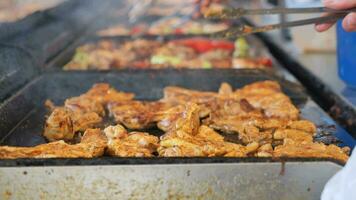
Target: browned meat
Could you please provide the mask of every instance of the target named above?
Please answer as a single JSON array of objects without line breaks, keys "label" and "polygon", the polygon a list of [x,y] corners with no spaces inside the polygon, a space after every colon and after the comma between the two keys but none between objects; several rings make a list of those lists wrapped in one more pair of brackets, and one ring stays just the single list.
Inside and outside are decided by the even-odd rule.
[{"label": "browned meat", "polygon": [[188,134],[192,135],[196,135],[198,133],[199,123],[200,125],[199,111],[200,109],[198,105],[193,103],[187,103],[185,106],[181,105],[172,108],[160,113],[157,117],[158,121],[157,126],[162,130],[168,133],[174,132],[177,131],[182,131]]},{"label": "browned meat", "polygon": [[106,137],[101,133],[100,129],[87,129],[84,134],[82,138],[80,143],[72,145],[66,143],[62,140],[45,144],[40,145],[33,147],[18,147],[4,146],[0,146],[0,159],[5,159],[28,158],[91,158],[95,157],[102,156],[106,147],[107,143]]},{"label": "browned meat", "polygon": [[75,69],[84,70],[90,69],[107,70],[113,68],[140,67],[137,63],[146,63],[149,65],[150,56],[155,51],[152,51],[162,45],[161,43],[156,41],[138,39],[133,41],[127,42],[122,45],[118,45],[118,44],[108,40],[101,41],[96,44],[87,44],[80,47],[76,50],[76,53],[72,61],[65,66],[64,69],[71,70]]},{"label": "browned meat", "polygon": [[275,117],[294,120],[299,118],[299,113],[298,109],[294,106],[288,96],[287,96],[282,92],[278,83],[273,81],[262,81],[264,82],[259,82],[248,85],[242,88],[235,91],[235,98],[245,99],[252,105],[256,108],[263,109],[266,116],[271,117]]},{"label": "browned meat", "polygon": [[271,144],[270,143],[266,143],[268,144],[265,144],[259,147],[255,155],[257,157],[273,157],[273,148]]},{"label": "browned meat", "polygon": [[131,99],[135,96],[131,93],[120,92],[112,88],[107,84],[102,83],[100,84],[96,84],[86,93],[77,97],[70,98],[65,101],[64,107],[59,107],[55,108],[46,121],[44,135],[49,141],[63,140],[68,141],[72,140],[76,132],[82,132],[89,128],[93,128],[102,122],[102,118],[105,114],[105,110],[104,108],[108,102],[126,101]]},{"label": "browned meat", "polygon": [[278,129],[274,132],[273,137],[275,140],[279,140],[288,139],[298,142],[312,142],[313,140],[312,134],[303,131],[292,129],[284,129],[280,128],[282,129]]},{"label": "browned meat", "polygon": [[[256,142],[260,144],[271,143],[272,139],[279,140],[283,139],[288,138],[296,140],[309,141],[313,141],[313,136],[316,132],[316,126],[310,122],[305,120],[295,121],[291,121],[275,118],[270,118],[255,116],[251,115],[251,116],[244,115],[244,116],[233,115],[229,115],[217,116],[213,113],[210,118],[204,120],[204,124],[209,125],[210,127],[223,132],[233,134],[238,134],[241,141],[245,144]],[[304,124],[304,128],[300,126]]]},{"label": "browned meat", "polygon": [[294,141],[289,139],[285,139],[284,144],[279,146],[275,147],[273,154],[274,157],[300,157],[323,158],[331,158],[339,160],[345,163],[348,159],[348,156],[349,148],[341,148],[334,145],[326,145],[321,143],[305,142]]},{"label": "browned meat", "polygon": [[225,154],[228,156],[246,156],[250,151],[250,149],[241,145],[225,142],[223,137],[212,129],[206,126],[200,126],[199,113],[199,105],[191,103],[184,106],[178,106],[166,111],[167,117],[163,119],[163,123],[160,121],[164,126],[160,128],[164,130],[168,133],[161,137],[160,146],[158,150],[160,156],[224,156]]},{"label": "browned meat", "polygon": [[214,101],[217,97],[218,99],[218,94],[213,92],[205,92],[193,90],[186,89],[180,87],[170,86],[164,88],[164,97],[161,101],[183,103],[188,102],[200,104],[205,103],[212,101]]},{"label": "browned meat", "polygon": [[118,91],[110,86],[109,84],[105,83],[94,84],[93,86],[84,96],[92,100],[100,103],[105,106],[108,102],[113,102],[131,100],[133,99],[135,95],[133,93],[129,93]]},{"label": "browned meat", "polygon": [[[187,101],[196,103],[200,105],[213,104],[211,103],[215,101],[240,100],[244,100],[251,105],[256,109],[262,110],[264,115],[268,117],[274,117],[286,119],[290,119],[294,120],[299,118],[299,112],[297,108],[293,105],[289,98],[284,94],[282,92],[278,83],[271,81],[264,81],[251,84],[246,86],[241,89],[237,90],[232,94],[221,91],[220,95],[216,93],[210,92],[205,92],[190,90],[182,88],[176,87],[166,87],[164,91],[164,96],[163,101],[178,102],[187,102]],[[224,88],[229,87],[227,84],[223,84],[220,90],[224,90]]]},{"label": "browned meat", "polygon": [[158,150],[160,156],[169,157],[196,157],[209,156],[207,157],[216,156],[239,157],[244,157],[248,154],[257,150],[258,144],[254,143],[247,146],[226,142],[224,140],[222,136],[217,133],[212,129],[206,126],[200,126],[197,135],[193,136],[183,131],[177,131],[173,134],[168,135],[161,140]]},{"label": "browned meat", "polygon": [[112,156],[121,157],[149,157],[153,156],[153,153],[157,151],[159,139],[156,137],[143,132],[135,132],[127,133],[124,127],[118,125],[115,126],[111,126],[107,127],[104,131],[108,139],[108,144],[107,153]]},{"label": "browned meat", "polygon": [[79,131],[83,132],[89,128],[93,128],[102,122],[102,118],[98,114],[94,112],[90,112],[82,113],[78,111],[73,111],[69,109],[62,107],[57,107],[53,111],[46,121],[44,131],[44,136],[50,141],[55,141],[60,140],[71,141],[73,138],[75,133]]},{"label": "browned meat", "polygon": [[210,127],[215,129],[226,133],[237,134],[239,135],[239,139],[245,144],[248,144],[252,142],[256,142],[261,144],[268,143],[272,142],[272,131],[261,131],[259,127],[263,126],[264,120],[265,119],[259,118],[240,117],[236,116],[228,116],[226,117],[211,119],[209,121],[205,121]]},{"label": "browned meat", "polygon": [[158,119],[157,118],[157,113],[165,110],[171,107],[171,103],[157,102],[152,102],[130,101],[124,101],[120,102],[108,103],[108,109],[111,116],[113,116],[116,122],[122,124],[126,127],[130,129],[140,130],[149,128],[155,125],[155,123]]},{"label": "browned meat", "polygon": [[[108,155],[120,157],[137,157],[166,156],[189,157],[194,156],[207,157],[211,156],[242,157],[250,156],[261,157],[310,157],[333,158],[345,162],[348,158],[349,149],[313,142],[317,129],[313,123],[307,120],[300,120],[298,111],[291,102],[288,97],[283,94],[278,84],[272,81],[265,81],[246,86],[236,91],[227,83],[222,84],[218,93],[197,91],[176,87],[169,87],[165,88],[164,98],[159,101],[146,102],[133,100],[133,94],[120,92],[112,88],[107,84],[96,84],[85,94],[68,99],[63,107],[56,107],[50,102],[45,103],[52,111],[46,122],[44,136],[50,141],[59,141],[32,147],[0,147],[0,158],[10,158],[33,157],[37,158],[62,157],[93,157],[102,155],[105,149]],[[99,125],[105,115],[106,107],[119,125],[107,127],[104,131],[106,137],[97,129],[90,129]],[[128,132],[123,126],[132,129],[147,129],[155,125],[166,133],[159,138],[144,132]],[[79,132],[85,132],[79,144],[69,144],[64,141],[73,142]],[[237,136],[223,138],[227,134],[237,134]],[[233,138],[237,138],[236,143],[227,142]],[[225,134],[220,135],[216,130]]]}]

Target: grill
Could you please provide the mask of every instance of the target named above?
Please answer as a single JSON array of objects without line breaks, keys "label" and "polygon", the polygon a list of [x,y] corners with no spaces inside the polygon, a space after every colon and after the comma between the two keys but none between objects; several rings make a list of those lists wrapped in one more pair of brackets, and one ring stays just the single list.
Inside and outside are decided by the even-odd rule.
[{"label": "grill", "polygon": [[[313,121],[318,127],[318,133],[315,140],[329,144],[354,147],[355,143],[355,134],[351,132],[352,136],[341,127],[323,111],[315,101],[319,103],[324,99],[333,103],[343,109],[345,105],[317,80],[314,86],[309,82],[313,78],[311,74],[300,75],[304,69],[276,45],[265,34],[259,34],[250,38],[264,54],[271,56],[276,67],[272,70],[244,69],[211,69],[207,70],[191,69],[176,69],[142,70],[134,69],[99,71],[65,71],[61,69],[70,59],[74,51],[80,44],[107,39],[120,43],[140,37],[145,39],[166,41],[179,38],[192,37],[188,35],[117,37],[92,37],[92,33],[103,27],[117,23],[129,23],[125,12],[130,7],[123,1],[90,1],[72,0],[48,10],[36,13],[22,20],[0,27],[0,101],[0,145],[23,146],[33,146],[47,142],[42,135],[45,117],[48,113],[43,104],[48,99],[61,106],[66,98],[82,94],[94,84],[100,82],[105,82],[120,90],[135,93],[138,100],[156,100],[161,98],[163,87],[174,85],[205,91],[216,91],[222,82],[229,82],[235,89],[257,81],[272,80],[279,82],[283,90],[300,109],[302,118]],[[37,198],[53,199],[70,197],[75,199],[90,198],[100,199],[107,198],[160,198],[186,199],[198,197],[204,199],[277,199],[317,199],[323,187],[328,179],[342,168],[342,164],[335,160],[310,158],[301,159],[243,158],[123,158],[101,157],[93,159],[28,159],[0,160],[0,197],[6,199]],[[142,22],[151,23],[160,16],[146,16]],[[284,66],[294,73],[306,87],[296,81],[293,75],[286,71]],[[352,109],[345,109],[346,116],[354,116]],[[121,17],[113,17],[113,13],[118,10],[122,11]],[[328,110],[329,103],[322,108]],[[348,125],[348,131],[354,125]],[[341,115],[341,122],[346,117]],[[7,31],[1,31],[5,27]]]}]

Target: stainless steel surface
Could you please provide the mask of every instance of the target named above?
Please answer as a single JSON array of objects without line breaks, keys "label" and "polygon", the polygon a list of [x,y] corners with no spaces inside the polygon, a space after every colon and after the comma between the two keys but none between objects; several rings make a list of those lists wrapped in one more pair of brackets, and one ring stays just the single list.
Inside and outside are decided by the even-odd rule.
[{"label": "stainless steel surface", "polygon": [[165,165],[136,165],[114,166],[84,166],[50,167],[0,168],[0,199],[6,199],[132,199],[269,199],[300,200],[319,199],[322,189],[329,178],[342,168],[338,165],[330,162],[294,162],[290,163],[247,163],[213,164]]}]

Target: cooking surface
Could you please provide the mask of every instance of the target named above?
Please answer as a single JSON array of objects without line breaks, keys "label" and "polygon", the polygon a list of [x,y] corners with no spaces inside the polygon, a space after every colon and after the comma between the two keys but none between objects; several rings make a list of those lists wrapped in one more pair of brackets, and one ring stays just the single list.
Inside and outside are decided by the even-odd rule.
[{"label": "cooking surface", "polygon": [[[116,88],[125,92],[132,92],[136,94],[136,99],[155,100],[162,97],[162,89],[166,86],[174,85],[194,89],[209,91],[217,91],[222,82],[229,82],[234,88],[238,88],[244,85],[261,80],[274,79],[281,80],[273,75],[256,70],[242,70],[238,71],[230,70],[221,71],[213,70],[205,71],[191,70],[187,71],[173,70],[154,71],[146,70],[144,71],[125,71],[106,73],[94,72],[82,73],[78,72],[66,73],[67,72],[45,74],[30,84],[25,88],[16,96],[10,100],[8,104],[4,104],[2,108],[3,118],[1,137],[2,137],[2,144],[31,146],[45,142],[42,136],[45,116],[47,112],[43,102],[47,99],[52,100],[56,105],[61,105],[64,101],[67,98],[81,94],[88,90],[94,83],[101,82],[107,82]],[[285,93],[291,97],[294,103],[301,104],[307,100],[307,96],[304,94],[302,89],[294,84],[286,83],[283,87]],[[195,78],[197,73],[201,75],[199,79]]]},{"label": "cooking surface", "polygon": [[[123,91],[136,93],[138,99],[154,100],[160,98],[162,94],[162,90],[165,86],[174,85],[195,89],[216,91],[221,82],[225,81],[231,84],[235,88],[257,81],[269,79],[282,81],[282,87],[285,93],[291,97],[295,104],[299,105],[302,112],[302,116],[316,123],[322,129],[328,126],[332,132],[348,146],[353,147],[355,143],[353,139],[344,130],[339,127],[318,107],[310,100],[307,99],[302,89],[294,84],[283,81],[276,77],[267,73],[262,73],[258,70],[242,70],[238,71],[232,70],[219,71],[213,70],[203,72],[198,70],[166,70],[158,71],[150,70],[112,72],[108,73],[92,72],[82,73],[78,72],[66,73],[67,72],[45,74],[35,80],[21,91],[7,103],[4,104],[0,110],[2,118],[2,144],[18,146],[30,146],[46,142],[42,135],[45,116],[47,112],[43,102],[47,99],[51,99],[56,104],[62,104],[65,99],[69,97],[78,95],[88,90],[94,83],[101,82],[106,82]],[[200,79],[195,79],[195,73],[201,74]]]},{"label": "cooking surface", "polygon": [[[331,162],[306,159],[296,160],[290,159],[287,163],[266,159],[256,160],[248,158],[242,159],[201,158],[183,159],[158,159],[151,161],[145,159],[105,158],[93,159],[38,159],[0,160],[0,199],[65,199],[69,197],[73,199],[92,198],[100,199],[107,198],[125,199],[130,198],[171,198],[232,199],[318,199],[327,180],[342,167]],[[131,6],[118,4],[120,8],[103,9],[110,17],[98,16],[90,12],[77,12],[62,21],[46,24],[39,28],[27,26],[27,30],[9,29],[0,35],[1,39],[14,36],[13,40],[25,47],[26,52],[21,54],[20,58],[28,52],[33,53],[36,60],[26,70],[36,67],[32,74],[25,74],[23,70],[18,70],[17,74],[7,67],[5,73],[1,73],[0,81],[13,86],[1,92],[1,98],[13,96],[0,105],[0,144],[8,144],[28,146],[44,143],[42,135],[45,116],[49,112],[45,109],[44,100],[51,99],[56,104],[62,104],[66,98],[78,95],[84,92],[97,82],[108,82],[118,89],[136,93],[139,99],[154,100],[160,97],[161,89],[165,86],[175,84],[185,87],[203,90],[217,90],[220,83],[226,80],[236,88],[243,85],[235,79],[244,80],[243,84],[250,83],[267,77],[249,76],[245,73],[229,71],[211,71],[209,78],[195,78],[203,72],[192,72],[168,71],[133,73],[129,76],[127,72],[113,73],[90,72],[56,73],[46,74],[34,79],[46,64],[79,38],[84,39],[89,32],[96,34],[99,28],[106,28],[118,22],[130,26],[135,21],[157,19],[156,16],[144,17],[138,20],[127,14]],[[355,140],[343,129],[334,122],[321,108],[308,98],[303,90],[290,91],[290,85],[283,82],[284,90],[300,108],[302,116],[316,123],[320,130],[327,130],[331,132],[346,145],[351,147],[355,146]],[[322,79],[338,91],[342,91],[344,85],[339,81],[335,82],[320,72],[320,68],[311,67]],[[294,76],[282,69],[276,73],[283,72],[285,78],[295,81]],[[248,1],[247,4],[261,5],[261,1]],[[1,63],[5,66],[13,66],[13,61]],[[11,56],[16,64],[19,57]],[[61,16],[57,9],[53,16]],[[21,89],[31,78],[33,81]],[[90,28],[76,25],[87,25],[91,24]],[[20,85],[12,81],[21,80]],[[151,81],[159,76],[159,81]],[[305,63],[311,63],[306,58]]]}]

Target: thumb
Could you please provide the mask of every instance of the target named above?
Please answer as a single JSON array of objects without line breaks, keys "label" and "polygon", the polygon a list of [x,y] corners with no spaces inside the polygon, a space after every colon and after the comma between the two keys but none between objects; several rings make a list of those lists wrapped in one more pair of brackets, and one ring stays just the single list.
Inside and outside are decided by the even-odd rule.
[{"label": "thumb", "polygon": [[347,9],[356,7],[356,0],[323,0],[324,5],[329,8],[336,9]]}]

